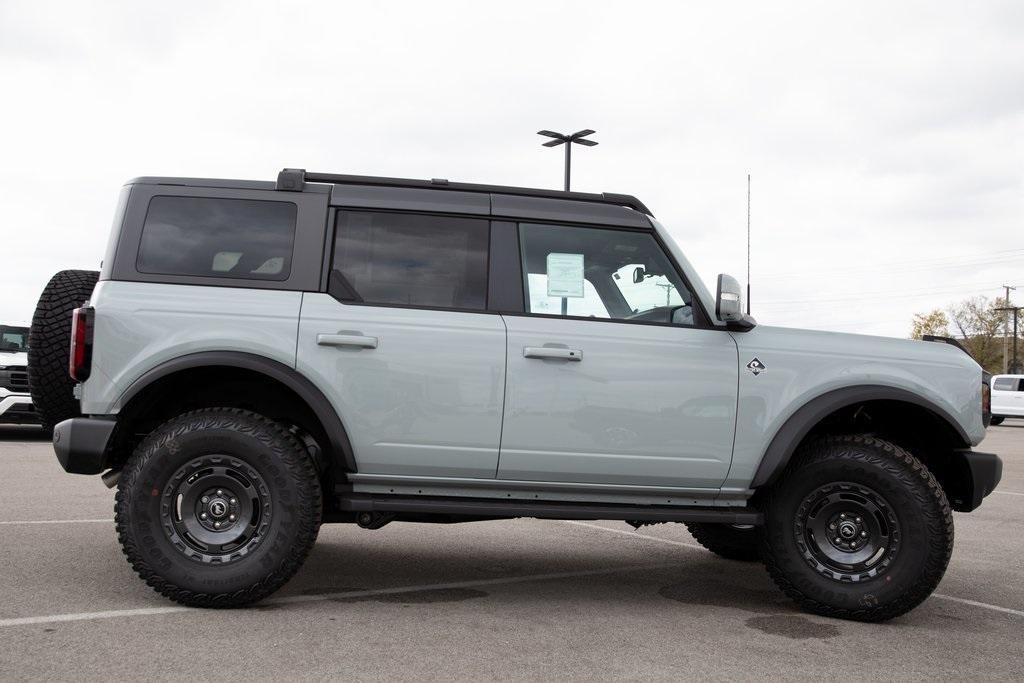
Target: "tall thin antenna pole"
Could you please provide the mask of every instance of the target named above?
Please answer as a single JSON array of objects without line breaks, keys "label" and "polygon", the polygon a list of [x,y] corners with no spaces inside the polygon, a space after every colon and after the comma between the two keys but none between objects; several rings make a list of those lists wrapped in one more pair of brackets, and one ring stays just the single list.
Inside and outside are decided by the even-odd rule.
[{"label": "tall thin antenna pole", "polygon": [[751,287],[750,283],[751,275],[751,232],[750,223],[751,201],[751,177],[748,172],[747,179],[747,270],[747,314],[751,315]]}]

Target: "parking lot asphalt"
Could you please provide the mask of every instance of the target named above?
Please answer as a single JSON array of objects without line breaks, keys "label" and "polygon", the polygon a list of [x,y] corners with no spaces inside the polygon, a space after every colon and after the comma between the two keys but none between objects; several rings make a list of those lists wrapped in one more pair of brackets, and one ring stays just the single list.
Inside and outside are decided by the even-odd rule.
[{"label": "parking lot asphalt", "polygon": [[180,607],[151,592],[131,571],[118,546],[112,523],[113,494],[97,478],[64,475],[48,443],[29,427],[0,430],[0,678],[261,679],[693,679],[1020,679],[1024,656],[1024,421],[1012,420],[991,430],[979,449],[1000,454],[1005,464],[1002,484],[975,513],[955,514],[956,544],[950,567],[936,594],[911,613],[883,625],[846,622],[802,614],[772,585],[761,565],[720,560],[695,544],[682,524],[659,525],[634,531],[622,522],[499,521],[448,525],[393,524],[372,532],[349,525],[326,525],[305,567],[282,591],[255,607],[237,610],[199,610]]}]

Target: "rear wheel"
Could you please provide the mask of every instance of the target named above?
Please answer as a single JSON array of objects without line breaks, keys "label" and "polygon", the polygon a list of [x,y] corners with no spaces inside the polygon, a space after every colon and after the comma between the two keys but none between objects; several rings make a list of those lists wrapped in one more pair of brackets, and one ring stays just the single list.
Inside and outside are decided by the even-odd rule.
[{"label": "rear wheel", "polygon": [[760,553],[757,528],[749,525],[736,525],[713,523],[701,523],[687,522],[686,526],[690,533],[703,547],[720,556],[727,559],[742,561],[755,561],[760,559]]},{"label": "rear wheel", "polygon": [[115,518],[119,539],[132,568],[155,590],[179,603],[202,607],[232,607],[257,601],[281,587],[300,567],[315,541],[321,520],[322,492],[312,460],[305,447],[279,424],[257,414],[236,409],[216,408],[189,412],[162,425],[141,443],[124,468],[116,497]]},{"label": "rear wheel", "polygon": [[929,596],[944,575],[953,547],[953,520],[944,491],[929,470],[915,457],[893,444],[869,436],[845,435],[824,437],[803,448],[793,464],[766,497],[762,552],[770,575],[780,588],[805,610],[827,616],[865,621],[885,621],[911,610]]},{"label": "rear wheel", "polygon": [[56,423],[81,415],[79,400],[73,396],[74,381],[69,374],[69,358],[72,312],[89,298],[98,280],[99,272],[79,270],[65,270],[57,273],[50,279],[39,298],[30,329],[28,358],[29,385],[34,409],[46,429],[51,429]]},{"label": "rear wheel", "polygon": [[991,425],[999,425],[1003,423],[1005,418],[1002,416],[992,416],[990,422]]}]

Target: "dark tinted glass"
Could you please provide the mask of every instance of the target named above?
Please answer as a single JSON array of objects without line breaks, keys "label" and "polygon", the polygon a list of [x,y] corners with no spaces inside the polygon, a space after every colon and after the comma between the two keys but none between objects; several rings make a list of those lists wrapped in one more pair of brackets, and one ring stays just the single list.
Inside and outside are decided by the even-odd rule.
[{"label": "dark tinted glass", "polygon": [[342,212],[338,214],[330,292],[339,299],[369,303],[480,310],[486,308],[488,244],[488,221],[476,219],[366,212]]},{"label": "dark tinted glass", "polygon": [[1001,377],[994,380],[992,388],[996,390],[1007,391],[1015,391],[1017,388],[1017,380],[1009,377]]},{"label": "dark tinted glass", "polygon": [[138,271],[146,273],[284,281],[290,273],[297,209],[294,203],[254,200],[158,196],[151,200],[143,229],[137,264]]}]

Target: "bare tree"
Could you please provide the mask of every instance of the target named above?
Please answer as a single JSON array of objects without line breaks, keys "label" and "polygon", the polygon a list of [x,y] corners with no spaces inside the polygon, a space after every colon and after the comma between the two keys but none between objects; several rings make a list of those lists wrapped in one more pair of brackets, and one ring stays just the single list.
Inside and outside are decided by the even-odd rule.
[{"label": "bare tree", "polygon": [[946,314],[940,309],[935,309],[927,313],[919,313],[914,315],[912,322],[911,338],[916,339],[921,339],[924,335],[948,336],[948,332],[949,320]]},{"label": "bare tree", "polygon": [[986,297],[974,297],[949,307],[948,312],[952,327],[964,346],[969,350],[979,364],[985,369],[991,372],[1000,372],[1002,365],[1002,337],[1003,313],[994,309],[1005,305],[1003,297],[990,300]]}]

